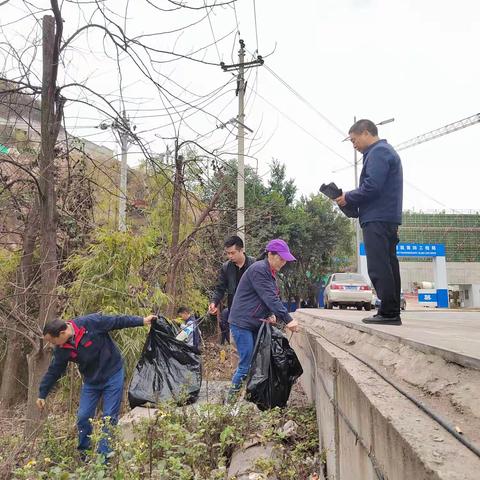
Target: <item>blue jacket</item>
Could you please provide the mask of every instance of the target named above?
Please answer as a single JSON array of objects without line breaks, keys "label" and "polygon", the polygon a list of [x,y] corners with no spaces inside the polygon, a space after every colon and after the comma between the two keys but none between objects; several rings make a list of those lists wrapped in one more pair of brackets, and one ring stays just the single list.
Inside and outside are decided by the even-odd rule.
[{"label": "blue jacket", "polygon": [[270,314],[274,314],[279,319],[289,323],[292,319],[287,310],[280,299],[275,277],[271,269],[267,259],[255,262],[248,268],[242,277],[237,288],[229,314],[229,323],[248,330],[257,331],[261,325],[261,320],[267,318]]},{"label": "blue jacket", "polygon": [[143,326],[143,318],[135,316],[109,316],[96,313],[76,318],[70,322],[74,330],[73,345],[68,342],[63,345],[55,347],[50,365],[39,386],[39,398],[45,399],[50,391],[58,380],[65,372],[69,361],[77,363],[84,382],[90,384],[102,384],[111,376],[116,373],[122,368],[123,362],[119,349],[110,336],[108,332],[112,330],[139,326]]},{"label": "blue jacket", "polygon": [[363,155],[363,166],[360,178],[359,188],[346,193],[346,203],[359,208],[360,225],[375,221],[392,223],[400,225],[402,221],[403,179],[403,172],[400,157],[390,144],[385,140],[380,140],[366,149]]}]

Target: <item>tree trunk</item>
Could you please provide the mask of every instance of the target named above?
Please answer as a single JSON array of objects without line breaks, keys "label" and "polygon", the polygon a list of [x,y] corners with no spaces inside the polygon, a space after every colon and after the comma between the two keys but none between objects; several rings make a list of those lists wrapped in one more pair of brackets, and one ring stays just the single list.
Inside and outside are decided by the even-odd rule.
[{"label": "tree trunk", "polygon": [[0,405],[4,408],[9,408],[21,399],[25,392],[25,390],[20,379],[20,367],[23,362],[19,361],[22,357],[22,340],[19,334],[11,330],[8,330],[6,335],[7,341],[6,353],[0,390]]},{"label": "tree trunk", "polygon": [[[59,58],[59,50],[63,25],[58,5],[56,0],[51,0],[52,8],[56,17],[48,16],[43,16],[43,67],[41,117],[41,150],[39,156],[39,211],[41,246],[40,250],[41,258],[41,274],[40,307],[38,319],[38,326],[41,331],[45,324],[55,318],[57,303],[56,291],[58,272],[57,247],[57,222],[55,176],[55,148],[63,115],[63,109],[64,101],[60,96],[56,86]],[[28,394],[25,429],[25,433],[28,437],[37,430],[40,415],[35,406],[39,383],[48,365],[49,357],[43,350],[43,341],[41,337],[37,342],[36,346],[27,357],[29,374]]]},{"label": "tree trunk", "polygon": [[[33,279],[34,270],[33,261],[33,257],[36,241],[38,234],[38,205],[36,201],[27,216],[25,230],[23,238],[23,250],[21,259],[16,274],[16,282],[14,294],[14,311],[18,312],[15,316],[20,315],[27,318],[28,312],[28,301],[30,285]],[[25,394],[26,390],[20,379],[23,377],[21,370],[24,364],[20,359],[24,358],[22,338],[20,334],[12,330],[7,330],[7,349],[2,380],[0,387],[0,404],[5,407],[9,407],[22,398]]]},{"label": "tree trunk", "polygon": [[43,375],[48,367],[50,360],[50,353],[45,351],[42,344],[39,342],[38,348],[33,349],[27,356],[28,372],[28,395],[26,413],[26,420],[24,430],[25,436],[28,438],[34,436],[38,431],[41,425],[41,421],[45,414],[37,408],[35,403],[38,395],[38,388]]},{"label": "tree trunk", "polygon": [[[175,250],[171,250],[171,256],[166,278],[166,293],[169,297],[169,304],[167,308],[167,316],[173,316],[174,312],[176,291],[177,271],[181,261],[186,256],[189,247],[199,229],[218,201],[222,193],[226,187],[226,183],[223,182],[208,204],[196,220],[194,227],[189,235],[181,242],[179,240],[179,236],[177,233],[176,239]],[[180,223],[180,213],[178,213],[178,226]]]}]

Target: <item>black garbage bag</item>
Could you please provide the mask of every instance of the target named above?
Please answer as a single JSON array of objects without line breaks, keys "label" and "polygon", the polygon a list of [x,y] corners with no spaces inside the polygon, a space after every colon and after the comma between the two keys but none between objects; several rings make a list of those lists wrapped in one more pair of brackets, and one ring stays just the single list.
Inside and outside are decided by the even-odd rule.
[{"label": "black garbage bag", "polygon": [[157,330],[167,334],[171,336],[176,337],[179,332],[180,329],[174,324],[161,315],[157,315],[157,317],[155,321],[155,327]]},{"label": "black garbage bag", "polygon": [[200,391],[202,379],[202,372],[200,356],[198,350],[176,339],[174,329],[163,317],[159,317],[152,325],[144,346],[142,354],[135,369],[130,385],[128,395],[131,409],[149,402],[155,404],[163,401],[172,399],[184,403],[193,403],[197,398]]},{"label": "black garbage bag", "polygon": [[251,367],[247,377],[246,394],[246,399],[256,404],[261,411],[277,407],[285,407],[289,397],[291,389],[296,380],[302,375],[303,370],[297,357],[283,333],[277,328],[265,322],[259,330],[255,346]]}]

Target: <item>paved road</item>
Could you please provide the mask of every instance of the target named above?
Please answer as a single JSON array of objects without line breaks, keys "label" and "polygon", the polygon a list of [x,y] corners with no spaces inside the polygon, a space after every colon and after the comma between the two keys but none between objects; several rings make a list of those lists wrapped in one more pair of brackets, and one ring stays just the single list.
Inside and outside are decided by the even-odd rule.
[{"label": "paved road", "polygon": [[349,310],[302,309],[301,312],[312,316],[314,321],[331,321],[345,325],[368,332],[381,334],[382,336],[395,337],[404,343],[414,346],[425,352],[438,354],[449,360],[464,365],[480,369],[480,312],[444,311],[445,310],[413,311],[402,312],[403,326],[379,326],[365,325],[360,321],[370,312],[362,312]]}]

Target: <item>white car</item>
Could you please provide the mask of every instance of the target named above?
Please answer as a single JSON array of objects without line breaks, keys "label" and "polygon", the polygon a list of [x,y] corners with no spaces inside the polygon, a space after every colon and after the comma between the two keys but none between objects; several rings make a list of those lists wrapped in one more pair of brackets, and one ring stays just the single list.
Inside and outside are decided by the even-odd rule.
[{"label": "white car", "polygon": [[368,311],[372,309],[373,293],[371,287],[363,276],[357,273],[336,273],[331,275],[325,288],[324,295],[324,305],[326,309],[331,309],[335,306],[342,308],[346,308],[349,306],[353,306],[360,310],[363,308]]}]

